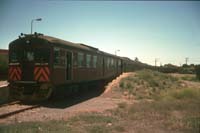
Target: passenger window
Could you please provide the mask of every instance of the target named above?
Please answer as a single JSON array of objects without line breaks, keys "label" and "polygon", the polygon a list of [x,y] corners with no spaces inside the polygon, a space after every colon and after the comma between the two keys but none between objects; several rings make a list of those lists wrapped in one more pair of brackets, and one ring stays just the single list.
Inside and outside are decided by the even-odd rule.
[{"label": "passenger window", "polygon": [[114,61],[111,57],[111,63],[110,67],[113,67],[114,65]]},{"label": "passenger window", "polygon": [[34,50],[35,56],[35,62],[38,63],[48,63],[49,61],[50,56],[50,52],[49,49],[43,48],[38,48]]},{"label": "passenger window", "polygon": [[60,48],[56,48],[55,46],[54,51],[54,63],[55,65],[59,65],[60,63],[60,59],[59,61],[60,55]]},{"label": "passenger window", "polygon": [[65,52],[62,48],[60,51],[60,64],[61,66],[65,66]]},{"label": "passenger window", "polygon": [[78,55],[78,67],[84,67],[84,54],[79,52]]},{"label": "passenger window", "polygon": [[73,64],[75,68],[78,64],[77,59],[77,53],[74,52],[73,55]]},{"label": "passenger window", "polygon": [[86,57],[86,66],[87,68],[91,67],[91,55],[87,54]]},{"label": "passenger window", "polygon": [[107,58],[107,67],[109,70],[110,62],[110,58]]},{"label": "passenger window", "polygon": [[97,56],[93,56],[93,67],[96,68],[97,66]]},{"label": "passenger window", "polygon": [[118,67],[122,66],[121,65],[121,62],[122,61],[118,60]]},{"label": "passenger window", "polygon": [[65,66],[65,51],[66,50],[55,47],[54,50],[54,65],[61,66]]}]

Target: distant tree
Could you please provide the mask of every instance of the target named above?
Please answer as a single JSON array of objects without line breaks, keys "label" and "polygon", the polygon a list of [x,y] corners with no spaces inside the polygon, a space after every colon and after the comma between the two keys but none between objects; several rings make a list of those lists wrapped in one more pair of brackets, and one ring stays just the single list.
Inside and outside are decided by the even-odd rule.
[{"label": "distant tree", "polygon": [[187,64],[183,64],[182,67],[186,67],[185,68],[189,66]]},{"label": "distant tree", "polygon": [[139,62],[139,60],[136,56],[135,58],[135,61],[138,62]]},{"label": "distant tree", "polygon": [[179,66],[174,65],[169,63],[170,64],[165,64],[164,67],[175,67],[175,68]]},{"label": "distant tree", "polygon": [[166,73],[175,73],[179,71],[179,67],[175,65],[171,64],[165,64],[164,66],[160,66],[159,69],[159,71]]},{"label": "distant tree", "polygon": [[195,67],[195,65],[194,64],[190,64],[190,67]]}]

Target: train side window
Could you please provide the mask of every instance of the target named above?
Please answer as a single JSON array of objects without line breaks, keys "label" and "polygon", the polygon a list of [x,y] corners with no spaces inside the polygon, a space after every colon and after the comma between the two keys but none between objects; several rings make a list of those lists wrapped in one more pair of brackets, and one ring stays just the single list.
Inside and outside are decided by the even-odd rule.
[{"label": "train side window", "polygon": [[75,68],[78,64],[77,59],[77,53],[75,51],[73,54],[73,64]]},{"label": "train side window", "polygon": [[87,68],[91,67],[91,55],[87,54],[86,57],[86,66]]},{"label": "train side window", "polygon": [[62,49],[60,49],[60,65],[63,66],[65,65],[65,51]]},{"label": "train side window", "polygon": [[116,68],[116,59],[113,59],[114,63],[113,61],[113,67]]},{"label": "train side window", "polygon": [[59,61],[60,55],[60,49],[58,48],[54,48],[54,63],[55,65],[59,65],[60,63],[60,59]]},{"label": "train side window", "polygon": [[118,67],[122,66],[121,65],[121,62],[122,61],[118,60]]},{"label": "train side window", "polygon": [[111,60],[110,66],[113,67],[114,65],[114,61],[112,57]]},{"label": "train side window", "polygon": [[78,54],[78,67],[83,67],[84,65],[84,54],[80,52]]},{"label": "train side window", "polygon": [[107,58],[107,64],[106,62],[107,68],[108,69],[109,69],[110,63],[110,58]]},{"label": "train side window", "polygon": [[93,56],[93,67],[96,68],[97,66],[97,56]]}]

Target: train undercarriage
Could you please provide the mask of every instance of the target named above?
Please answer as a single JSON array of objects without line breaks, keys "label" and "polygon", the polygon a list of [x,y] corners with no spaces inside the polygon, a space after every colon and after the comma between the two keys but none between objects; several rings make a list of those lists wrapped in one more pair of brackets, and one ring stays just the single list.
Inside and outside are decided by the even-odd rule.
[{"label": "train undercarriage", "polygon": [[10,83],[9,86],[10,95],[11,99],[15,99],[23,101],[40,101],[45,100],[51,97],[53,90],[53,86],[51,84],[47,83],[42,83],[38,84],[37,82],[29,82],[25,81],[27,82],[20,82]]}]

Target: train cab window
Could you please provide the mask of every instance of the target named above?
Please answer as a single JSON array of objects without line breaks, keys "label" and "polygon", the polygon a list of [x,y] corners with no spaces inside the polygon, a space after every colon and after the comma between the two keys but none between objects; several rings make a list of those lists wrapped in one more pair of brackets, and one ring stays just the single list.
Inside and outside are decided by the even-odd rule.
[{"label": "train cab window", "polygon": [[91,55],[87,54],[86,57],[86,66],[87,68],[91,67]]},{"label": "train cab window", "polygon": [[84,67],[84,54],[80,52],[78,54],[78,67]]},{"label": "train cab window", "polygon": [[15,63],[20,61],[21,56],[21,52],[16,50],[14,51],[15,50],[10,50],[10,52],[9,59],[11,63]]},{"label": "train cab window", "polygon": [[33,61],[34,59],[34,52],[30,51],[27,51],[25,57],[26,55],[27,60],[29,61]]},{"label": "train cab window", "polygon": [[10,55],[10,62],[17,62],[18,60],[17,53],[16,52],[12,52]]},{"label": "train cab window", "polygon": [[34,61],[35,57],[35,54],[33,50],[24,50],[23,53],[23,60],[26,61],[30,62]]},{"label": "train cab window", "polygon": [[97,66],[97,56],[93,56],[93,67],[96,68]]},{"label": "train cab window", "polygon": [[49,62],[50,50],[48,49],[42,48],[44,49],[39,48],[41,49],[36,49],[34,53],[35,57],[35,62],[42,63],[48,63]]}]

